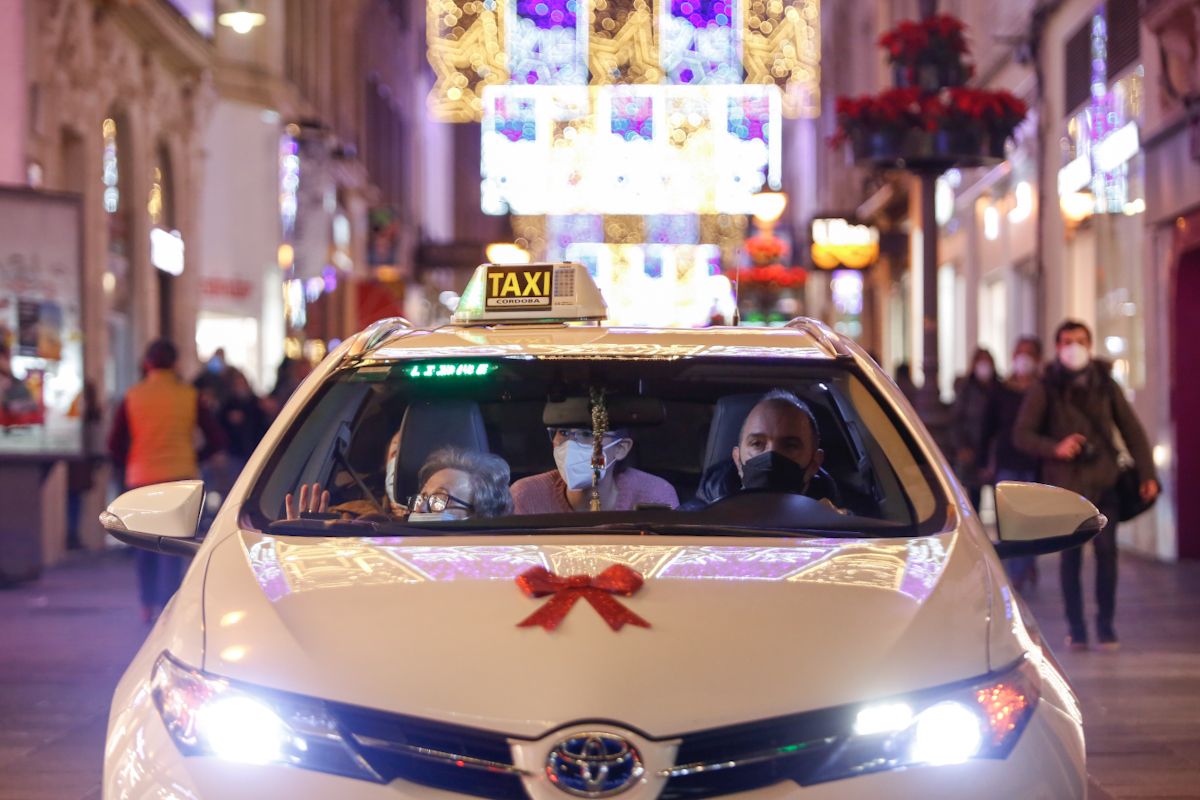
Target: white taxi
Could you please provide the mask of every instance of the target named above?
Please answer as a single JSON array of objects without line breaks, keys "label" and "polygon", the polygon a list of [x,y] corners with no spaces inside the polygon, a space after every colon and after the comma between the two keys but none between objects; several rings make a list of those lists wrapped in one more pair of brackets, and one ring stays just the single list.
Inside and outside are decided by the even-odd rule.
[{"label": "white taxi", "polygon": [[193,557],[184,581],[118,685],[111,708],[103,780],[106,798],[628,798],[1071,798],[1085,795],[1084,737],[1077,699],[1005,576],[1000,558],[1075,547],[1093,536],[1104,520],[1084,498],[1049,486],[1003,482],[997,489],[998,542],[991,541],[940,452],[894,385],[854,342],[804,318],[777,329],[652,330],[606,327],[600,292],[578,263],[479,267],[450,326],[421,331],[398,319],[380,322],[342,343],[300,387],[255,453],[202,540],[195,530],[204,487],[195,480],[142,488],[120,496],[101,517],[107,530],[129,544]]}]

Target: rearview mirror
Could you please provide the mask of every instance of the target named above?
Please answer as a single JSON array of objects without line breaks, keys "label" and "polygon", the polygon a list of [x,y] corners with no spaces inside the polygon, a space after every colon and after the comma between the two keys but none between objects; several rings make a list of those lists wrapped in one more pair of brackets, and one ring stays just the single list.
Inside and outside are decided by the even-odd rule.
[{"label": "rearview mirror", "polygon": [[199,480],[184,480],[167,483],[155,484],[131,490],[119,496],[100,516],[101,525],[115,538],[138,548],[174,555],[191,555],[199,549],[200,542],[195,539],[204,493],[203,482]]},{"label": "rearview mirror", "polygon": [[1076,493],[1057,487],[1034,483],[1004,481],[996,485],[995,494],[999,541],[995,547],[1000,558],[1037,555],[1065,550],[1086,543],[1102,530],[1108,521],[1092,503]]}]

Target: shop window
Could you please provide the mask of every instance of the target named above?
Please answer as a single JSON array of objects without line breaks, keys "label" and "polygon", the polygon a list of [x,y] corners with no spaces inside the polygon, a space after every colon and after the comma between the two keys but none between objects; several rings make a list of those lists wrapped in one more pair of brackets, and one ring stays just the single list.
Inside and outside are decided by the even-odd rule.
[{"label": "shop window", "polygon": [[1064,77],[1065,93],[1065,104],[1064,109],[1069,117],[1091,97],[1092,59],[1092,20],[1087,20],[1067,40],[1065,51],[1065,73]]},{"label": "shop window", "polygon": [[1138,0],[1107,0],[1105,10],[1107,25],[1107,56],[1106,77],[1110,82],[1128,67],[1138,62],[1140,58],[1140,17]]}]

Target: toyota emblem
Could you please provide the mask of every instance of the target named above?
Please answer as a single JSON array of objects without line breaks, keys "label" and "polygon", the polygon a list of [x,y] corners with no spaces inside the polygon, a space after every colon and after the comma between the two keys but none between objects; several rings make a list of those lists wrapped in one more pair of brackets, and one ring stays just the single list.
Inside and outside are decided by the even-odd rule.
[{"label": "toyota emblem", "polygon": [[596,732],[580,732],[561,740],[551,749],[547,758],[546,771],[548,778],[557,788],[575,797],[602,798],[618,794],[631,788],[643,775],[644,769],[640,754],[632,743],[618,735]]}]

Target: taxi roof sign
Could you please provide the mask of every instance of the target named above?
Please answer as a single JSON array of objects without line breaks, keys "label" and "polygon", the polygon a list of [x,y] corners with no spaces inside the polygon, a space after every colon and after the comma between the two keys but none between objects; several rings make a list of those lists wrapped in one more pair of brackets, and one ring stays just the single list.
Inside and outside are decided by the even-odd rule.
[{"label": "taxi roof sign", "polygon": [[605,320],[607,316],[607,307],[600,291],[584,265],[573,262],[558,262],[515,265],[483,264],[478,267],[463,293],[451,320],[457,324],[486,324],[518,320],[535,321]]}]

